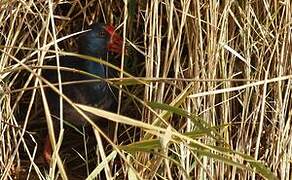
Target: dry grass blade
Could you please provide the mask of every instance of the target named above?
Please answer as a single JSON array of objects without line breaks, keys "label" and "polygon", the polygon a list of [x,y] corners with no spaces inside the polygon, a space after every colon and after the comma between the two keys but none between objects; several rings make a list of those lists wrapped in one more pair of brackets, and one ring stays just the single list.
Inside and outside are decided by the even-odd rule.
[{"label": "dry grass blade", "polygon": [[[85,1],[37,1],[1,0],[0,5],[0,108],[0,179],[115,179],[261,179],[292,179],[291,172],[292,143],[291,138],[292,104],[292,33],[291,29],[292,15],[292,6],[290,0],[236,1],[163,0],[159,1],[128,0],[118,1],[95,0]],[[115,25],[114,31],[123,37],[122,53],[117,56],[108,53],[108,58],[101,59],[76,53],[80,41],[79,37],[90,31],[85,30],[91,23],[100,22]],[[87,86],[96,83],[105,83],[109,85],[111,93],[116,95],[117,112],[110,112],[99,107],[101,101],[94,104],[76,102],[65,92],[63,88]],[[106,78],[82,69],[60,66],[65,58],[83,60],[115,71],[114,77]],[[52,146],[53,154],[49,169],[42,156],[44,147],[43,138],[48,132]],[[83,133],[66,118],[66,106],[86,123]],[[91,79],[63,81],[61,73],[70,73]],[[103,129],[95,117],[101,117],[105,122],[118,123],[114,128]],[[51,84],[44,72],[54,70],[59,80]],[[50,91],[56,93],[58,102],[50,103],[46,95]],[[59,111],[57,115],[52,111],[56,103]],[[92,94],[92,99],[101,94]],[[80,99],[87,94],[80,93]],[[56,60],[56,64],[51,64],[51,60]]]}]

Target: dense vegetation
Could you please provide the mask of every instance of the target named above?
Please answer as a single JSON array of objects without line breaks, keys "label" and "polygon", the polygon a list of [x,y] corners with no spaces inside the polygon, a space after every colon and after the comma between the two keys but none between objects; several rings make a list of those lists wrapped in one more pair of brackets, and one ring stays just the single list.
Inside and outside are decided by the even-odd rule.
[{"label": "dense vegetation", "polygon": [[[36,1],[1,0],[0,5],[0,37],[1,99],[0,130],[1,134],[0,157],[0,173],[2,179],[20,178],[53,179],[59,177],[73,179],[80,172],[84,172],[83,178],[92,179],[99,176],[132,179],[258,179],[262,177],[269,179],[291,179],[291,153],[292,81],[292,35],[291,31],[292,9],[290,0],[276,1],[271,0],[255,1],[248,0],[234,1],[206,1],[184,0],[179,1],[167,0],[156,1],[130,0],[118,1],[94,0],[80,1]],[[120,72],[120,78],[105,79],[119,90],[118,113],[112,113],[88,106],[71,103],[76,108],[119,123],[116,129],[116,137],[104,146],[104,133],[94,126],[96,136],[86,137],[86,133],[82,132],[68,140],[62,129],[56,139],[56,150],[49,168],[38,160],[42,155],[42,137],[51,121],[50,114],[41,110],[48,105],[44,101],[44,88],[52,88],[53,84],[47,84],[41,76],[41,70],[46,68],[46,62],[51,58],[64,55],[76,51],[76,33],[94,22],[103,22],[115,25],[119,33],[124,37],[128,55],[123,53],[119,63],[111,65],[99,59],[91,59],[117,68]],[[89,143],[87,148],[72,150],[72,144],[79,144],[83,145]],[[79,159],[78,164],[73,159]]]}]

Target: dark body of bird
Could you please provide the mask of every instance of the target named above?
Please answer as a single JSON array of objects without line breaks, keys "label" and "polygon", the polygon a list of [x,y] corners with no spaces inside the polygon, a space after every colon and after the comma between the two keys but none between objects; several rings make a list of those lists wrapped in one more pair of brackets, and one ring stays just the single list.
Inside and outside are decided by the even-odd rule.
[{"label": "dark body of bird", "polygon": [[[60,56],[59,62],[61,67],[72,68],[72,71],[65,71],[61,70],[61,82],[65,84],[62,87],[62,91],[64,95],[71,99],[72,102],[96,107],[111,111],[115,111],[116,107],[116,99],[114,91],[103,79],[113,77],[115,73],[114,70],[96,62],[84,59],[74,56]],[[76,40],[79,48],[79,54],[81,54],[107,60],[109,52],[121,53],[122,49],[122,38],[116,34],[113,27],[102,24],[94,24],[89,27],[90,31],[84,33]],[[85,124],[83,117],[68,103],[63,99],[63,113],[64,121],[75,126],[79,127]],[[51,89],[47,88],[46,92],[49,108],[54,120],[54,124],[57,125],[60,114],[60,95]],[[109,135],[109,129],[114,125],[108,121],[93,115],[87,114],[103,131]],[[56,68],[53,70],[44,70],[43,75],[47,80],[54,84],[58,83],[58,76]],[[91,74],[101,79],[98,79],[93,77],[79,72],[80,70]],[[56,65],[56,59],[53,59],[47,64],[52,65]],[[45,145],[45,153],[51,153],[51,149],[46,149],[48,145]],[[115,59],[110,56],[110,60]]]},{"label": "dark body of bird", "polygon": [[[103,79],[113,77],[115,73],[114,70],[96,62],[84,59],[74,56],[60,56],[59,62],[61,67],[71,68],[73,71],[61,71],[61,82],[65,84],[62,87],[63,94],[69,98],[75,103],[85,104],[108,110],[114,110],[116,99],[114,95],[113,90]],[[94,24],[89,27],[90,31],[83,34],[78,38],[79,54],[90,56],[104,60],[108,59],[108,53],[111,51],[119,53],[120,49],[117,47],[111,50],[111,41],[117,46],[121,45],[122,41],[116,34],[112,35],[108,33],[104,24]],[[84,124],[83,118],[67,103],[64,100],[64,120],[78,126]],[[52,90],[47,90],[47,97],[50,108],[54,116],[59,116],[59,95]],[[58,83],[57,69],[52,70],[47,70],[43,72],[44,77],[52,83]],[[98,79],[81,73],[78,71],[83,71],[101,79]],[[50,64],[56,64],[56,59],[52,59]],[[113,40],[110,38],[116,38]],[[97,81],[91,81],[95,79]]]}]

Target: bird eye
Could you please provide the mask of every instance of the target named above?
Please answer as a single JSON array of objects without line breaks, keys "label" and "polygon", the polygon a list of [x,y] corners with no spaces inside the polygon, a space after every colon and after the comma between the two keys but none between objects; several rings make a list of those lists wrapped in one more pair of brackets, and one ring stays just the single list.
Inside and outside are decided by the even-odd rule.
[{"label": "bird eye", "polygon": [[105,37],[106,35],[107,34],[103,31],[101,31],[96,34],[100,37]]}]

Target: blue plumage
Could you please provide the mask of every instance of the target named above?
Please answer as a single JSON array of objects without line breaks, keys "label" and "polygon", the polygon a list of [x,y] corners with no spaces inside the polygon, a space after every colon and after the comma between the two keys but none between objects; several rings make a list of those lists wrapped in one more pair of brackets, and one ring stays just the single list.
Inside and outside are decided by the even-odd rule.
[{"label": "blue plumage", "polygon": [[[83,104],[100,108],[111,111],[115,111],[116,107],[116,100],[113,91],[105,81],[92,81],[97,79],[91,76],[81,74],[75,71],[61,71],[61,79],[63,84],[62,88],[63,94],[69,98],[75,103]],[[106,60],[108,52],[122,53],[122,38],[115,33],[115,29],[111,25],[95,24],[89,27],[90,31],[84,33],[76,40],[79,47],[79,54],[100,58]],[[62,56],[60,58],[60,66],[83,71],[95,75],[101,79],[113,77],[114,70],[106,67],[104,65],[78,57]],[[86,124],[82,116],[72,108],[70,104],[63,100],[63,113],[64,121],[76,126],[80,126]],[[58,124],[60,110],[59,101],[59,95],[51,89],[47,87],[46,94],[50,110],[54,120],[54,125]],[[98,117],[92,115],[88,113],[87,115],[109,136],[112,136],[113,123]],[[58,83],[58,75],[56,69],[54,70],[43,70],[43,76],[52,83]],[[44,148],[44,158],[49,164],[52,151],[49,139],[47,135]],[[56,59],[52,59],[49,64],[56,65]],[[69,84],[65,84],[69,82],[78,82],[80,83]]]},{"label": "blue plumage", "polygon": [[91,27],[88,28],[92,30],[81,35],[78,39],[79,50],[80,54],[84,54],[92,56],[99,58],[105,58],[108,52],[107,45],[110,39],[109,35],[105,30],[105,25],[100,23],[101,24],[96,24],[89,26]]},{"label": "blue plumage", "polygon": [[[73,102],[93,106],[107,110],[114,111],[116,106],[116,99],[113,92],[109,86],[105,81],[85,82],[84,81],[93,80],[94,78],[72,71],[61,71],[62,82],[82,81],[82,83],[66,85],[62,85],[63,94],[70,98]],[[109,51],[118,52],[121,48],[122,39],[114,32],[113,27],[102,24],[94,24],[89,27],[90,31],[83,33],[77,40],[79,48],[79,53],[82,54],[106,60]],[[76,57],[64,56],[60,58],[60,66],[85,71],[101,78],[106,78],[113,77],[114,70],[92,61]],[[74,125],[78,126],[84,124],[83,119],[68,103],[64,102],[64,120]],[[51,90],[47,90],[47,97],[51,112],[55,117],[59,117],[59,95]],[[44,77],[48,79],[52,83],[57,83],[58,81],[56,70],[46,70],[44,73]],[[107,129],[108,127],[107,121],[101,119],[97,117],[91,116],[92,119],[103,129]],[[55,59],[50,64],[56,64]]]}]

